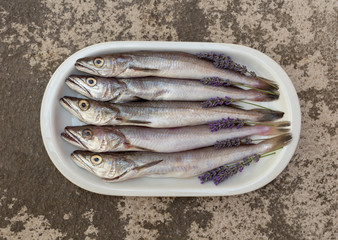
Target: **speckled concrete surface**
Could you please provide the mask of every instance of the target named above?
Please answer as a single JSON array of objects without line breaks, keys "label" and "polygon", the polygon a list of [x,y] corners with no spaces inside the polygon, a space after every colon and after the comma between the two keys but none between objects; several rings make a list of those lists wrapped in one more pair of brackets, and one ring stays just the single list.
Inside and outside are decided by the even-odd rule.
[{"label": "speckled concrete surface", "polygon": [[[56,1],[48,0],[34,1],[14,0],[0,2],[0,60],[1,96],[0,227],[0,239],[227,239],[338,239],[337,224],[337,149],[337,94],[338,2],[334,0],[320,1],[311,0],[241,1],[158,1],[154,0],[132,1],[114,1],[102,0],[90,1],[68,0]],[[300,99],[302,114],[302,131],[299,146],[289,165],[278,178],[260,190],[239,196],[194,198],[157,198],[113,197],[103,196],[84,191],[71,183],[60,174],[49,159],[42,143],[39,125],[40,105],[45,88],[52,73],[67,56],[84,47],[98,42],[128,40],[199,41],[235,43],[253,47],[269,55],[285,69],[293,81]]]}]

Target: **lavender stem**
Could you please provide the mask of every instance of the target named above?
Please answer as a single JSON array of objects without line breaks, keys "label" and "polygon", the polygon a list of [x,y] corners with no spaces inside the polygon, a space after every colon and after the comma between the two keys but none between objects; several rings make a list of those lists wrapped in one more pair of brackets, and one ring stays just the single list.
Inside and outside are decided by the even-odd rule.
[{"label": "lavender stem", "polygon": [[266,157],[272,155],[276,154],[276,152],[271,152],[273,153],[270,153],[266,155],[261,155],[260,158]]},{"label": "lavender stem", "polygon": [[269,124],[258,122],[244,122],[247,124],[259,125],[268,126],[275,126],[273,124]]},{"label": "lavender stem", "polygon": [[278,150],[282,148],[277,148],[277,149],[267,152],[263,154],[255,154],[251,156],[242,159],[242,160],[229,164],[221,166],[217,168],[211,170],[198,177],[201,181],[201,185],[202,184],[209,181],[213,181],[215,185],[217,185],[225,180],[243,170],[245,166],[249,166],[252,162],[258,162],[260,158],[262,158],[276,154],[276,150]]},{"label": "lavender stem", "polygon": [[256,88],[242,84],[236,83],[231,82],[231,85],[246,87],[252,89],[263,92],[274,95],[278,95],[278,93],[273,92],[261,89]]},{"label": "lavender stem", "polygon": [[232,100],[235,101],[240,102],[248,104],[262,108],[272,111],[273,111],[273,110],[263,106],[248,102],[240,100]]}]

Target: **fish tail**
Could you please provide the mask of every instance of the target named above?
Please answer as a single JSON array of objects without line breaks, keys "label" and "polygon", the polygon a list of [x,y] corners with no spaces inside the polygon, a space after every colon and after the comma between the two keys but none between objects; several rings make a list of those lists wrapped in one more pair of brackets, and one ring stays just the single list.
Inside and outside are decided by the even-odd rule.
[{"label": "fish tail", "polygon": [[274,94],[269,93],[269,94],[266,95],[266,101],[273,101],[279,99],[279,93],[277,92],[273,92]]},{"label": "fish tail", "polygon": [[292,140],[292,136],[290,133],[286,133],[263,141],[260,143],[258,144],[262,144],[267,146],[267,147],[264,152],[270,152],[281,148],[285,146]]},{"label": "fish tail", "polygon": [[261,77],[257,77],[259,76],[255,77],[256,79],[260,80],[259,86],[256,86],[259,88],[264,90],[271,91],[278,90],[279,88],[278,84],[275,82],[271,80]]},{"label": "fish tail", "polygon": [[275,135],[277,135],[289,132],[289,129],[285,127],[289,127],[290,126],[290,122],[288,121],[281,121],[279,122],[265,122],[266,125],[263,127],[267,127],[268,130],[263,132],[262,134],[266,136]]},{"label": "fish tail", "polygon": [[279,93],[275,92],[273,93],[275,94],[271,94],[269,93],[262,95],[264,96],[264,100],[261,101],[273,101],[279,99]]},{"label": "fish tail", "polygon": [[260,114],[260,117],[258,117],[258,121],[271,121],[282,118],[284,116],[284,112],[271,110],[265,109],[255,109],[251,110],[254,111]]},{"label": "fish tail", "polygon": [[252,94],[252,97],[250,97],[250,94],[248,100],[257,101],[273,101],[279,99],[279,95],[278,91],[265,92],[259,91],[255,89],[249,89],[251,90],[247,90],[247,92]]}]

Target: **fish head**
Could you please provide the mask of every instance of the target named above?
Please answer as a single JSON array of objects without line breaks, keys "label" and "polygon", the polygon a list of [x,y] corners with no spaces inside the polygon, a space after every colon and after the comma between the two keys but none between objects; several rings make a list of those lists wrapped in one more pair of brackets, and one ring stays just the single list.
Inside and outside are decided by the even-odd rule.
[{"label": "fish head", "polygon": [[118,123],[119,110],[110,105],[109,103],[86,99],[82,99],[74,97],[67,97],[67,96],[60,99],[60,104],[67,110],[77,117],[79,120],[88,124],[99,125],[107,125],[108,123],[113,124]]},{"label": "fish head", "polygon": [[112,78],[106,78],[91,76],[71,75],[65,81],[68,86],[75,91],[89,98],[102,101],[109,101],[114,99],[118,97],[125,88],[125,84],[124,84],[116,79]]},{"label": "fish head", "polygon": [[79,167],[83,168],[101,178],[107,181],[114,182],[122,181],[128,179],[137,177],[138,172],[135,165],[134,161],[129,160],[120,154],[108,153],[94,153],[87,151],[75,151],[70,155],[73,160]]},{"label": "fish head", "polygon": [[89,57],[78,59],[75,64],[75,67],[80,71],[99,76],[106,77],[113,77],[118,75],[125,70],[128,65],[128,60],[121,56],[115,55],[104,55],[106,56],[94,57]]},{"label": "fish head", "polygon": [[90,151],[97,152],[105,152],[111,150],[113,150],[121,145],[125,143],[125,136],[116,129],[108,127],[104,127],[87,125],[88,126],[70,126],[66,127],[64,131],[61,135],[63,139],[72,144],[76,146]]}]

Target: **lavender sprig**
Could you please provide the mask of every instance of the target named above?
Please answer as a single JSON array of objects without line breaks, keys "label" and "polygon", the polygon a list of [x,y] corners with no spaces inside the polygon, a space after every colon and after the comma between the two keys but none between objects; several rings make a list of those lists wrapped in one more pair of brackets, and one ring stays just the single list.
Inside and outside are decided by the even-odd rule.
[{"label": "lavender sprig", "polygon": [[254,154],[248,157],[246,157],[239,161],[231,164],[227,164],[211,170],[206,172],[198,177],[201,181],[201,184],[206,183],[204,182],[212,181],[217,185],[225,180],[239,172],[242,172],[245,166],[249,166],[252,162],[258,162],[260,158],[262,158],[275,154],[277,150],[282,149],[282,147],[270,151],[263,154]]},{"label": "lavender sprig", "polygon": [[197,57],[202,59],[206,59],[213,62],[214,66],[218,68],[221,68],[231,70],[238,72],[243,75],[247,75],[251,77],[257,77],[257,75],[252,71],[248,71],[246,66],[236,63],[232,60],[230,56],[225,56],[224,54],[220,54],[213,52],[208,52],[206,53],[201,53],[197,54]]},{"label": "lavender sprig", "polygon": [[256,125],[273,126],[273,124],[271,124],[263,122],[264,123],[258,122],[247,122],[241,119],[234,119],[229,117],[227,118],[223,118],[220,120],[218,120],[208,124],[208,126],[211,131],[211,132],[215,132],[221,129],[227,128],[231,129],[235,127],[238,129],[244,126],[245,125]]},{"label": "lavender sprig", "polygon": [[223,148],[233,147],[237,147],[241,145],[242,144],[251,144],[253,140],[252,139],[247,137],[243,139],[237,138],[228,139],[220,141],[216,141],[216,142],[214,146],[216,150]]},{"label": "lavender sprig", "polygon": [[209,85],[217,87],[224,86],[222,87],[227,87],[231,85],[231,83],[229,79],[225,79],[225,80],[218,77],[206,77],[208,78],[204,78],[200,80],[204,85]]},{"label": "lavender sprig", "polygon": [[206,172],[202,175],[198,176],[199,180],[200,178],[201,184],[202,184],[209,181],[213,180],[217,175],[220,172],[225,170],[226,168],[226,166],[221,166],[219,167]]},{"label": "lavender sprig", "polygon": [[256,154],[253,155],[245,158],[244,158],[240,161],[235,163],[222,166],[219,167],[209,171],[198,177],[201,181],[201,185],[202,184],[208,181],[213,181],[215,185],[217,185],[225,180],[239,172],[242,172],[245,166],[249,166],[252,162],[258,162],[260,158],[263,156]]},{"label": "lavender sprig", "polygon": [[229,117],[228,118],[224,118],[220,120],[215,121],[209,124],[209,130],[210,128],[211,132],[215,132],[219,130],[224,128],[228,128],[231,129],[235,127],[238,129],[244,126],[245,122],[246,121],[236,118],[238,119],[234,119]]},{"label": "lavender sprig", "polygon": [[216,87],[227,87],[231,86],[231,85],[244,87],[252,89],[263,92],[274,95],[278,95],[278,93],[273,92],[256,88],[242,84],[236,83],[233,82],[228,79],[222,79],[218,77],[205,77],[207,78],[202,78],[200,81],[205,85],[210,85]]},{"label": "lavender sprig", "polygon": [[214,107],[224,105],[230,105],[232,101],[233,100],[229,97],[225,97],[224,99],[219,97],[215,98],[212,98],[204,102],[202,102],[202,107],[205,108]]},{"label": "lavender sprig", "polygon": [[229,97],[225,96],[225,98],[219,98],[221,97],[213,98],[212,98],[206,101],[202,102],[202,107],[205,108],[214,107],[224,105],[229,105],[233,102],[240,102],[251,105],[262,108],[272,111],[273,110],[260,105],[248,102],[240,100],[233,99]]},{"label": "lavender sprig", "polygon": [[239,172],[242,172],[245,166],[249,166],[252,162],[258,162],[260,158],[260,156],[256,154],[253,155],[245,158],[241,161],[231,165],[227,165],[224,170],[218,173],[212,180],[213,181],[215,185],[217,185],[225,180]]}]

